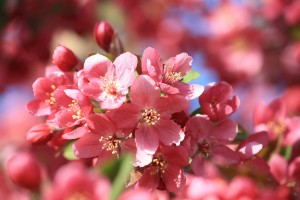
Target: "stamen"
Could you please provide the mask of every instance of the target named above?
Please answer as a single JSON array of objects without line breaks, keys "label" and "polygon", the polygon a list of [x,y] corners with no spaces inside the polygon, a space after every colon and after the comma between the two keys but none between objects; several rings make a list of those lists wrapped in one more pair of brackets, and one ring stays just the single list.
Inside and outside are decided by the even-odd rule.
[{"label": "stamen", "polygon": [[81,119],[83,117],[82,112],[80,108],[77,103],[77,101],[73,99],[71,104],[68,105],[69,107],[68,111],[70,112],[74,112],[75,114],[72,115],[72,119]]},{"label": "stamen", "polygon": [[153,158],[151,163],[150,164],[151,169],[152,167],[152,172],[153,174],[160,173],[165,173],[166,165],[167,167],[167,162],[164,160],[162,155],[160,154],[157,155]]},{"label": "stamen", "polygon": [[45,102],[51,105],[55,104],[56,100],[54,96],[54,92],[56,88],[56,87],[53,83],[51,86],[52,92],[51,93],[47,92],[46,95],[49,96],[49,99],[46,99]]},{"label": "stamen", "polygon": [[99,142],[101,142],[103,146],[102,145],[102,149],[105,149],[107,151],[111,151],[112,154],[118,154],[119,152],[121,140],[119,139],[117,139],[112,136],[105,137],[101,136],[101,139],[100,137]]},{"label": "stamen", "polygon": [[142,117],[143,121],[147,123],[149,125],[155,125],[160,119],[160,114],[158,113],[153,109],[147,109],[142,112]]}]

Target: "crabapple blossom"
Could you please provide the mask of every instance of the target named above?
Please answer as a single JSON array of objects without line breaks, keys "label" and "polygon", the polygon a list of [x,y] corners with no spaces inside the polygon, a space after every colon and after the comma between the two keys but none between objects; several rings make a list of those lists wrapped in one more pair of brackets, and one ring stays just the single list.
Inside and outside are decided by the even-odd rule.
[{"label": "crabapple blossom", "polygon": [[66,47],[62,45],[60,45],[56,47],[52,56],[52,63],[56,65],[63,71],[70,71],[75,67],[78,62],[78,59],[71,50]]},{"label": "crabapple blossom", "polygon": [[100,107],[103,109],[114,109],[120,107],[125,100],[128,92],[128,87],[133,83],[134,77],[134,72],[136,68],[137,64],[137,57],[128,52],[122,54],[115,59],[114,63],[104,56],[99,54],[92,55],[85,60],[83,72],[79,76],[78,84],[78,88],[86,95],[100,102]]},{"label": "crabapple blossom", "polygon": [[31,101],[26,105],[26,109],[32,114],[38,116],[42,116],[49,115],[56,110],[57,110],[57,106],[55,96],[54,98],[54,93],[58,86],[72,84],[72,80],[68,74],[66,74],[60,70],[55,66],[49,66],[47,71],[46,72],[46,77],[38,78],[33,84],[33,91],[35,98],[35,99]]},{"label": "crabapple blossom", "polygon": [[180,146],[177,147],[173,146],[161,146],[153,156],[151,163],[143,168],[142,169],[143,173],[141,178],[138,181],[137,185],[140,187],[144,187],[152,189],[162,189],[166,188],[170,192],[176,193],[184,187],[185,183],[185,178],[182,167],[186,166],[188,163],[188,154],[186,150]]},{"label": "crabapple blossom", "polygon": [[103,200],[109,200],[109,192],[111,187],[110,184],[106,178],[101,176],[96,176],[93,174],[88,172],[85,168],[81,163],[75,163],[70,163],[66,165],[61,167],[56,173],[52,184],[45,193],[44,199],[49,200],[72,199],[80,199]]},{"label": "crabapple blossom", "polygon": [[79,158],[86,158],[97,157],[100,164],[102,161],[111,160],[114,158],[119,158],[121,154],[125,151],[130,152],[135,152],[135,144],[133,138],[129,138],[129,135],[127,135],[118,130],[113,121],[104,114],[92,114],[88,116],[87,122],[88,126],[91,131],[87,133],[78,139],[73,145],[73,150],[75,155]]},{"label": "crabapple blossom", "polygon": [[187,53],[183,53],[179,54],[175,57],[170,58],[164,65],[159,55],[155,49],[149,47],[144,50],[142,61],[142,70],[143,74],[147,74],[152,78],[165,94],[178,94],[183,96],[189,100],[199,97],[204,90],[203,86],[196,84],[188,84],[180,81],[191,69],[192,58]]},{"label": "crabapple blossom", "polygon": [[208,119],[203,116],[198,115],[190,118],[186,124],[185,131],[191,138],[189,155],[193,158],[191,165],[191,167],[195,174],[201,174],[201,166],[206,158],[211,158],[214,162],[232,164],[237,164],[240,160],[238,154],[228,147],[226,145],[232,142],[236,136],[237,132],[237,125],[233,120],[227,119],[218,123],[214,126],[212,124]]},{"label": "crabapple blossom", "polygon": [[110,24],[106,21],[100,21],[94,25],[94,37],[98,45],[107,52],[109,52],[112,41],[115,36],[115,35],[114,31]]},{"label": "crabapple blossom", "polygon": [[222,82],[216,83],[212,83],[205,87],[205,91],[203,93],[199,98],[199,102],[201,106],[201,111],[208,116],[211,120],[216,122],[225,119],[236,111],[240,104],[239,98],[237,96],[233,96],[230,100],[233,91],[232,86],[227,83],[223,81]]},{"label": "crabapple blossom", "polygon": [[161,96],[159,88],[155,87],[155,83],[148,75],[139,75],[134,81],[131,87],[130,95],[131,103],[124,104],[118,109],[110,111],[108,115],[112,120],[116,122],[118,128],[125,129],[136,129],[134,133],[137,150],[143,151],[150,155],[153,155],[159,146],[159,142],[169,146],[173,144],[179,145],[184,138],[184,133],[179,125],[170,119],[172,114],[187,109],[188,105],[188,101],[184,97],[177,95]]}]

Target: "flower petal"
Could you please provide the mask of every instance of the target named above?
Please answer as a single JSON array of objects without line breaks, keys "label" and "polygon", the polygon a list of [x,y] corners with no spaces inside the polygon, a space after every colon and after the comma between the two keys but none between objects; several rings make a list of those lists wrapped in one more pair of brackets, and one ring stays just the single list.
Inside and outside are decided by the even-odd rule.
[{"label": "flower petal", "polygon": [[136,104],[141,107],[144,108],[151,108],[160,97],[160,92],[159,88],[155,87],[155,83],[149,76],[145,75],[141,75],[137,77],[131,87],[131,93],[130,95],[132,103]]},{"label": "flower petal", "polygon": [[137,66],[137,57],[134,55],[128,52],[126,52],[117,57],[114,62],[116,73],[117,79],[120,84],[124,87],[128,87],[129,86],[133,83],[134,79],[134,72]]},{"label": "flower petal", "polygon": [[142,70],[143,74],[148,74],[151,78],[157,82],[161,82],[162,73],[163,67],[162,61],[159,55],[155,49],[150,47],[148,47],[148,48],[144,50],[142,58]]},{"label": "flower petal", "polygon": [[179,145],[182,140],[183,140],[185,135],[180,126],[173,121],[168,119],[163,119],[161,118],[158,124],[156,124],[154,128],[155,128],[158,133],[159,139],[162,143],[169,146],[173,144]]},{"label": "flower petal", "polygon": [[158,147],[159,143],[158,133],[159,135],[159,133],[157,129],[153,126],[149,126],[141,124],[135,133],[135,139],[136,145],[139,150],[143,151],[147,154],[149,154],[153,155],[156,151]]},{"label": "flower petal", "polygon": [[73,145],[73,151],[76,157],[81,158],[89,158],[98,156],[102,149],[102,147],[99,141],[100,136],[96,134],[88,133],[76,141]]},{"label": "flower petal", "polygon": [[172,85],[177,88],[178,88],[179,92],[180,90],[180,95],[184,97],[188,100],[194,99],[198,97],[203,93],[204,89],[205,88],[201,85],[197,84],[189,84],[182,82],[177,82]]}]

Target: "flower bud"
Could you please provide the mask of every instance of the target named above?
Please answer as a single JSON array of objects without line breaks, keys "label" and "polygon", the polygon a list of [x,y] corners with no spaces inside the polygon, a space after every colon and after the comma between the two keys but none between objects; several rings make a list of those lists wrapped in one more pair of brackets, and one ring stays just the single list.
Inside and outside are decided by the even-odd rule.
[{"label": "flower bud", "polygon": [[44,144],[48,142],[51,138],[52,137],[51,130],[48,124],[39,124],[34,126],[27,132],[27,136],[26,138],[29,143],[34,144]]},{"label": "flower bud", "polygon": [[76,57],[72,51],[64,46],[60,45],[58,45],[55,49],[52,58],[52,63],[56,65],[63,71],[70,71],[77,65],[78,61],[77,57]]},{"label": "flower bud", "polygon": [[105,21],[101,21],[97,23],[96,23],[94,27],[94,37],[99,46],[107,52],[109,52],[111,43],[115,33],[113,29],[109,23]]},{"label": "flower bud", "polygon": [[7,162],[6,166],[6,170],[9,176],[14,183],[19,186],[27,189],[34,190],[38,190],[40,186],[41,182],[41,169],[38,163],[30,153],[26,152],[21,152],[12,156]]}]

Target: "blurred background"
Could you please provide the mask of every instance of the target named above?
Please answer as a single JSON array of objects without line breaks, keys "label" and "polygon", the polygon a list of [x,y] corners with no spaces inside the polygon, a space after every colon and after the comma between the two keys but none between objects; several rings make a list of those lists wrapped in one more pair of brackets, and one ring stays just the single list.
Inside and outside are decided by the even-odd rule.
[{"label": "blurred background", "polygon": [[[194,82],[204,85],[213,82],[226,81],[234,87],[234,93],[240,97],[241,103],[239,110],[234,116],[235,120],[244,126],[249,132],[253,132],[252,115],[254,107],[260,102],[267,102],[278,97],[283,98],[292,114],[300,114],[300,0],[148,0],[2,0],[0,4],[0,151],[0,180],[5,178],[3,170],[4,161],[9,154],[19,149],[27,149],[29,145],[25,140],[26,132],[34,125],[43,120],[26,113],[25,104],[33,98],[31,86],[35,79],[44,75],[45,66],[51,64],[52,51],[59,44],[66,46],[74,52],[83,61],[92,52],[102,52],[93,38],[93,28],[95,23],[101,20],[107,20],[119,35],[126,50],[138,55],[142,54],[145,48],[150,46],[156,48],[164,60],[174,56],[179,53],[186,52],[193,57],[193,69],[202,75]],[[15,191],[14,186],[4,181],[0,181],[0,197],[2,192]],[[190,112],[200,106],[196,98],[191,104]]]}]

